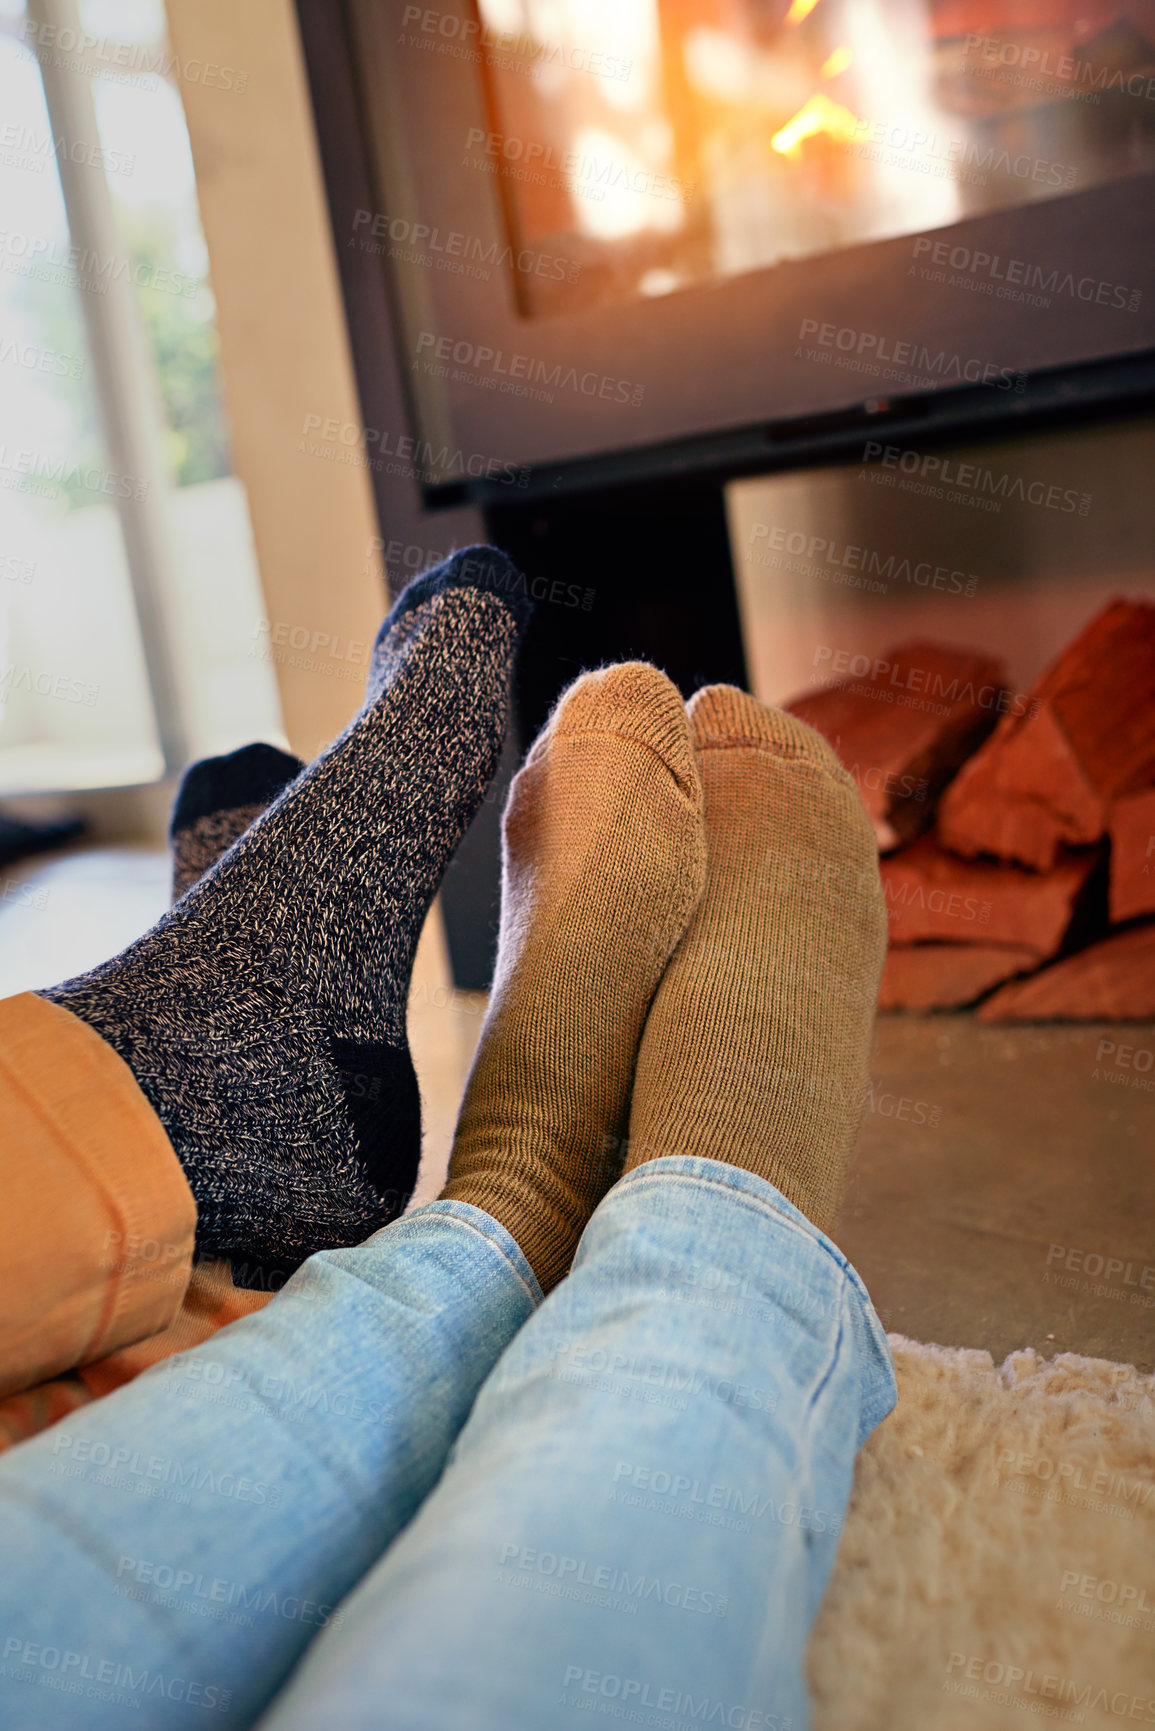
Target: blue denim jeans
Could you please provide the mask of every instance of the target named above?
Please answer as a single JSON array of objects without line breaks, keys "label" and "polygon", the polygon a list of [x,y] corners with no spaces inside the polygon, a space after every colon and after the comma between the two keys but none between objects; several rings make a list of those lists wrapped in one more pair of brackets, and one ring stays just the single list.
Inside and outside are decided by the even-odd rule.
[{"label": "blue denim jeans", "polygon": [[0,1722],[9,1728],[235,1725],[404,1731],[542,1731],[588,1724],[588,1712],[653,1726],[724,1724],[745,1731],[799,1731],[808,1719],[802,1665],[807,1634],[834,1560],[857,1448],[895,1401],[887,1342],[859,1279],[835,1247],[766,1182],[720,1162],[677,1156],[650,1162],[616,1185],[589,1223],[571,1274],[545,1303],[517,1245],[491,1217],[464,1204],[432,1203],[352,1249],[313,1257],[269,1306],[0,1459],[6,1564],[0,1584]]}]

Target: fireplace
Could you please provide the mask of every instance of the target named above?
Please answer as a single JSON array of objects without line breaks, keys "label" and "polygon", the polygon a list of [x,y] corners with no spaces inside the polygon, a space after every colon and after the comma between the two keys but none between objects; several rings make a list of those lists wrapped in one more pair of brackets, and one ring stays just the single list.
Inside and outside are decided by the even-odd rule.
[{"label": "fireplace", "polygon": [[[1155,396],[1155,3],[958,0],[628,0],[591,5],[455,0],[432,7],[369,0],[297,0],[363,407],[363,442],[395,581],[456,541],[488,534],[516,558],[539,602],[517,690],[518,743],[526,745],[568,679],[597,660],[641,653],[663,664],[683,689],[729,679],[780,702],[832,673],[835,656],[876,660],[912,637],[1002,656],[1012,689],[1026,689],[1112,593],[1151,597],[1150,435],[1142,420]],[[485,983],[495,927],[498,788],[446,883],[446,914],[459,982]]]},{"label": "fireplace", "polygon": [[[1048,0],[1021,8],[954,0],[790,0],[774,5],[697,0],[616,4],[590,28],[596,7],[551,8],[551,29],[534,29],[543,8],[513,0],[481,0],[476,30],[460,39],[478,49],[493,125],[468,135],[464,160],[496,178],[511,239],[523,256],[512,278],[522,313],[536,318],[670,293],[864,244],[912,235],[1106,184],[1155,166],[1155,6]],[[929,241],[914,253],[919,279],[961,270],[972,292],[1039,308],[1060,281],[1046,266]]]},{"label": "fireplace", "polygon": [[1012,411],[1042,373],[1116,356],[1137,361],[1155,348],[1155,302],[1144,289],[1155,232],[1155,5],[1043,1],[1011,8],[956,0],[628,0],[610,5],[454,0],[432,6],[352,0],[330,9],[300,0],[320,128],[329,145],[335,236],[343,268],[363,285],[376,273],[390,302],[397,363],[424,448],[422,487],[482,497],[495,472],[651,452],[676,440],[714,445],[815,419],[889,417],[905,402],[932,416],[952,390],[980,386],[988,416]]}]

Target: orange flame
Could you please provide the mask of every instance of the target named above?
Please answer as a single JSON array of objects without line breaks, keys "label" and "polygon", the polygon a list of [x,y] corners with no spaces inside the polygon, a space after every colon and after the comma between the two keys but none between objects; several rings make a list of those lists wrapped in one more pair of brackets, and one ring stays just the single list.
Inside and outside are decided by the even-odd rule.
[{"label": "orange flame", "polygon": [[841,45],[833,51],[820,69],[820,76],[827,79],[831,79],[838,76],[852,64],[853,56],[851,49],[845,45]]},{"label": "orange flame", "polygon": [[785,155],[797,156],[804,140],[819,134],[825,134],[838,141],[850,141],[859,135],[861,123],[850,110],[832,100],[823,93],[819,92],[811,96],[803,106],[771,139],[772,148]]},{"label": "orange flame", "polygon": [[785,25],[790,26],[800,24],[814,9],[819,0],[793,0],[784,20]]}]

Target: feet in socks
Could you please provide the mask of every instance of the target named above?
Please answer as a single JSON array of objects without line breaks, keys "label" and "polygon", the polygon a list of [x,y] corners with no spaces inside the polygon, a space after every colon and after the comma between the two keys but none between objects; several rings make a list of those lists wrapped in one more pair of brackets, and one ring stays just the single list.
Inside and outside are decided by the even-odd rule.
[{"label": "feet in socks", "polygon": [[705,894],[657,993],[642,1040],[632,1101],[626,1169],[665,1154],[691,1154],[743,1166],[769,1180],[819,1228],[829,1233],[843,1189],[846,1164],[867,1093],[870,1034],[886,939],[885,908],[878,874],[876,841],[853,782],[823,738],[803,723],[728,686],[700,690],[690,705],[692,734],[704,791],[708,870]]},{"label": "feet in socks", "polygon": [[170,823],[169,839],[173,858],[173,902],[177,901],[243,834],[259,815],[305,767],[299,759],[266,743],[254,743],[222,756],[203,759],[191,765],[180,781]]},{"label": "feet in socks", "polygon": [[489,1007],[464,1099],[443,1197],[470,1202],[497,1218],[518,1242],[545,1291],[565,1274],[590,1214],[616,1175],[638,1042],[658,982],[694,911],[706,877],[701,793],[685,707],[671,681],[648,664],[626,663],[583,675],[567,690],[512,786],[504,818],[502,906],[498,958]]},{"label": "feet in socks", "polygon": [[290,1267],[317,1249],[357,1242],[401,1212],[415,1182],[420,1150],[420,1107],[407,1041],[406,1012],[414,950],[430,901],[496,767],[504,731],[515,655],[529,610],[508,560],[491,548],[464,550],[408,586],[378,634],[365,705],[349,727],[264,813],[158,925],[117,959],[43,994],[89,1023],[125,1060],[165,1127],[197,1202],[199,1252]]}]

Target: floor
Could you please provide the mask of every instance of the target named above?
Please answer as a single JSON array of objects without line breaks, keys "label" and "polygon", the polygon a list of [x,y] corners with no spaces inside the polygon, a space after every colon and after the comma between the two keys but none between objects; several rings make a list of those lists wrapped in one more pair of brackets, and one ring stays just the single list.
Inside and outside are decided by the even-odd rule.
[{"label": "floor", "polygon": [[876,1027],[872,1093],[835,1237],[865,1279],[886,1328],[922,1341],[989,1349],[998,1364],[1008,1351],[1030,1345],[1045,1356],[1069,1350],[1155,1369],[1155,1067],[1155,1025],[1086,1023],[985,1027],[966,1014],[879,1017]]},{"label": "floor", "polygon": [[[986,1028],[963,1015],[881,1017],[877,1023],[871,1096],[836,1237],[866,1280],[886,1328],[919,1340],[989,1349],[998,1363],[1007,1352],[1029,1344],[1045,1356],[1067,1350],[1155,1367],[1155,1067],[1155,1026],[1062,1025]],[[151,924],[168,902],[168,857],[154,849],[84,848],[0,875],[0,996],[59,980],[114,953]],[[419,946],[410,1004],[410,1039],[422,1093],[425,1129],[421,1172],[412,1207],[435,1195],[443,1182],[456,1112],[481,1023],[485,998],[453,989],[439,916],[434,909]]]}]

